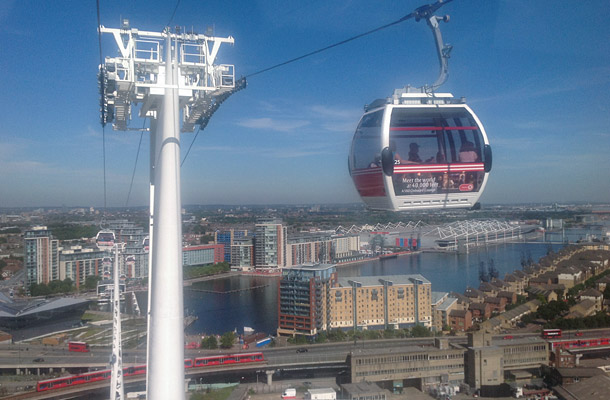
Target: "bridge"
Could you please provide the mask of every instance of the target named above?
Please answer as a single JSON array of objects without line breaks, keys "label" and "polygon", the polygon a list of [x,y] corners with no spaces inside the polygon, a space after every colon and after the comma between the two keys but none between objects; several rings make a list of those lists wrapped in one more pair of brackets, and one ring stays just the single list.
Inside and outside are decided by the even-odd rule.
[{"label": "bridge", "polygon": [[[288,349],[266,350],[265,361],[240,364],[229,364],[213,366],[185,368],[185,379],[199,380],[200,378],[209,379],[219,375],[233,374],[240,376],[262,372],[266,374],[267,385],[272,383],[274,373],[281,371],[333,370],[337,372],[346,368],[347,351],[330,352],[325,350],[308,352],[303,354],[295,353],[292,347]],[[35,386],[28,392],[17,394],[6,399],[58,399],[81,398],[86,395],[89,400],[108,398],[110,380],[104,380],[41,392],[36,392]],[[93,362],[79,354],[75,354],[75,361],[59,363],[28,363],[19,365],[22,371],[36,371],[38,375],[55,371],[69,371],[77,374],[95,370],[108,370],[108,363]],[[129,391],[146,391],[146,374],[137,375],[124,377],[124,386]],[[0,371],[16,370],[15,364],[9,364],[1,363]],[[143,364],[123,363],[124,368]],[[195,356],[191,354],[186,356],[190,358]]]},{"label": "bridge", "polygon": [[[415,351],[420,353],[434,354],[434,338],[411,338],[337,343],[307,346],[305,352],[297,352],[295,347],[268,348],[263,351],[265,361],[240,364],[229,364],[185,369],[185,377],[195,382],[201,379],[211,382],[218,376],[232,376],[237,380],[245,376],[258,378],[261,374],[266,377],[267,384],[271,384],[275,373],[313,373],[323,370],[327,373],[337,374],[352,367],[348,357],[352,354],[377,354],[394,350],[404,352]],[[63,370],[76,373],[85,372],[92,368],[107,369],[107,364],[103,362],[102,353],[93,357],[87,354],[71,354],[61,362],[60,353],[58,349],[55,356],[47,354],[48,364],[30,362],[20,366],[36,369],[38,373],[53,370]],[[86,395],[90,400],[107,399],[110,381],[106,380],[38,393],[34,390],[7,398],[14,399],[28,399],[81,398]],[[564,332],[568,337],[547,340],[547,352],[560,345],[564,347],[570,344],[571,350],[582,351],[610,349],[610,329],[599,329],[582,332]],[[493,345],[508,348],[517,348],[536,342],[528,339],[538,339],[538,343],[542,342],[539,333],[510,334],[493,336]],[[125,377],[125,386],[130,391],[144,391],[146,376],[142,375]],[[3,356],[0,348],[0,371],[8,373],[10,369],[15,370],[16,360]],[[466,337],[446,337],[450,348],[466,350]],[[518,357],[504,365],[505,370],[524,368],[524,357]],[[187,350],[185,356],[191,358],[222,354],[216,351],[201,352],[196,350]],[[138,356],[139,363],[124,362],[125,367],[143,364],[144,358],[129,350],[125,354],[125,360],[134,360],[134,355]],[[533,363],[539,365],[537,361]]]}]

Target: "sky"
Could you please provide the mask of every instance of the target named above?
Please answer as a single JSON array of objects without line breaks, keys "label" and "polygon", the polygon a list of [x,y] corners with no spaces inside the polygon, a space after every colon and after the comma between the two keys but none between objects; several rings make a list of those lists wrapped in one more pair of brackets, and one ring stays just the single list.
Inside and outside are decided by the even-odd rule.
[{"label": "sky", "polygon": [[[574,1],[566,0],[455,0],[438,11],[451,17],[450,22],[440,24],[445,42],[453,45],[447,82],[439,91],[465,97],[484,125],[494,153],[494,163],[481,203],[570,202],[610,202],[610,26],[607,20],[610,4],[607,0]],[[433,39],[426,22],[410,20],[339,47],[248,79],[248,87],[223,103],[204,131],[200,132],[182,168],[182,204],[303,204],[348,203],[360,201],[346,167],[349,147],[364,105],[391,95],[396,87],[429,85],[437,78],[438,66]],[[99,120],[99,97],[96,78],[99,60],[96,1],[2,0],[0,4],[0,206],[104,206],[103,132]],[[218,37],[233,36],[235,44],[221,46],[217,62],[235,65],[236,76],[246,75],[392,22],[431,0],[376,1],[202,0],[99,0],[102,26],[118,28],[121,18],[128,18],[135,29],[160,32],[170,22],[202,33],[211,26]],[[107,207],[148,205],[148,137],[144,133],[138,157],[139,132],[117,132],[107,127],[105,133]],[[102,36],[102,55],[116,56],[116,46],[110,34]],[[182,134],[183,153],[190,146],[194,134]],[[144,122],[135,117],[129,126],[141,128]],[[131,192],[128,196],[134,166],[136,171]]]}]

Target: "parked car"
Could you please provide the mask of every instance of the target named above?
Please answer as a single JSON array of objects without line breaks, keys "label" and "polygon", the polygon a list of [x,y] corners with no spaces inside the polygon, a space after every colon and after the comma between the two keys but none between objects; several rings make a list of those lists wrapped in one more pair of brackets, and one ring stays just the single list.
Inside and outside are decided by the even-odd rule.
[{"label": "parked car", "polygon": [[43,362],[44,362],[44,358],[40,357],[36,358],[33,361],[38,363]]}]

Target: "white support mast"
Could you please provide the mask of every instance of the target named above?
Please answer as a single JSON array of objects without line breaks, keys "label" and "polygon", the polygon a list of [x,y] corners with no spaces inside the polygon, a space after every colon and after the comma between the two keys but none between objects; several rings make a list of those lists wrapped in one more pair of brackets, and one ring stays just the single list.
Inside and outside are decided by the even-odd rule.
[{"label": "white support mast", "polygon": [[99,79],[102,98],[101,124],[112,123],[114,130],[132,130],[129,126],[133,104],[140,104],[139,117],[151,118],[150,181],[150,215],[149,298],[147,352],[147,400],[184,399],[184,349],[181,211],[180,188],[180,132],[193,132],[196,126],[204,127],[221,103],[233,93],[245,87],[245,79],[235,80],[233,65],[216,65],[215,60],[221,44],[234,42],[232,37],[223,38],[193,33],[171,33],[168,28],[162,32],[146,32],[131,28],[125,19],[120,29],[100,27],[100,32],[112,34],[119,50],[118,57],[106,57],[105,64],[101,66]]},{"label": "white support mast", "polygon": [[114,248],[113,298],[112,301],[113,326],[112,343],[111,372],[110,400],[124,400],[123,372],[121,339],[122,333],[121,325],[120,302],[121,295],[119,281],[120,277],[119,268],[119,258],[122,254],[119,249],[122,247],[123,243],[115,243]]},{"label": "white support mast", "polygon": [[[159,116],[159,125],[157,131],[150,134],[155,136],[158,151],[155,158],[154,195],[154,231],[152,249],[152,267],[150,279],[151,299],[149,322],[149,342],[150,350],[148,354],[148,399],[175,399],[184,398],[184,345],[182,259],[181,211],[180,190],[180,143],[179,120],[173,116],[179,115],[178,101],[176,49],[172,58],[171,35],[166,36],[166,56],[165,91]],[[180,397],[176,391],[179,387],[182,392]]]}]

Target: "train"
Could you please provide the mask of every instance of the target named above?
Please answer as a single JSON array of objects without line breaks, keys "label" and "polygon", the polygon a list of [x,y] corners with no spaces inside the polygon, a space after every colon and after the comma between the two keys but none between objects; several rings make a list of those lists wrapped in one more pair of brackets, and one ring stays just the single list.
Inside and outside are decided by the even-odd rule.
[{"label": "train", "polygon": [[[249,353],[218,355],[189,359],[185,359],[184,364],[185,369],[206,367],[218,365],[227,365],[251,363],[261,363],[265,361],[262,351]],[[105,380],[109,380],[112,374],[111,369],[99,371],[39,381],[36,386],[37,392],[42,392],[52,390]],[[142,375],[146,375],[146,364],[143,365],[131,366],[123,368],[123,376],[128,377]]]},{"label": "train", "polygon": [[577,339],[563,340],[550,342],[553,350],[554,350],[560,347],[567,349],[574,349],[591,347],[595,347],[610,346],[610,338],[596,338],[594,339]]}]

